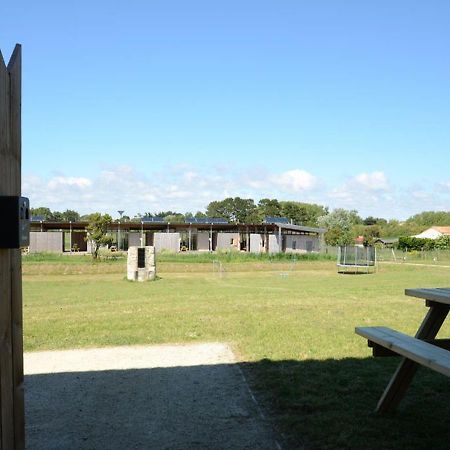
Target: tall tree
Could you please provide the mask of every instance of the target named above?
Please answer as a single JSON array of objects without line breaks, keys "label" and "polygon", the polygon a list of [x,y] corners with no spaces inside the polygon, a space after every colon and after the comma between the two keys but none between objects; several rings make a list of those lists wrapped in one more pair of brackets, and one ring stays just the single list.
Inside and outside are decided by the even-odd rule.
[{"label": "tall tree", "polygon": [[100,247],[106,245],[110,245],[113,240],[112,236],[108,234],[108,229],[112,221],[112,217],[107,214],[95,213],[91,215],[89,224],[86,228],[87,232],[87,239],[91,245],[91,250],[93,259],[97,259]]},{"label": "tall tree", "polygon": [[355,210],[347,210],[339,208],[334,210],[330,213],[319,218],[318,222],[320,226],[327,228],[325,235],[325,242],[329,245],[343,245],[350,244],[354,241],[354,236],[352,232],[353,226],[362,222],[362,221]]},{"label": "tall tree", "polygon": [[75,222],[80,220],[80,215],[77,211],[66,209],[62,214],[63,220],[70,222],[70,221]]},{"label": "tall tree", "polygon": [[258,222],[259,220],[258,211],[253,199],[243,199],[239,197],[232,198],[230,197],[220,201],[213,201],[208,204],[206,214],[210,217],[219,217],[227,219],[229,222],[240,223]]},{"label": "tall tree", "polygon": [[281,209],[281,215],[291,220],[297,225],[312,226],[317,226],[319,217],[325,216],[328,212],[328,208],[320,205],[291,201],[280,201]]},{"label": "tall tree", "polygon": [[450,211],[425,211],[415,215],[407,219],[407,222],[422,226],[422,227],[441,226],[450,226]]},{"label": "tall tree", "polygon": [[39,207],[35,208],[31,208],[30,210],[32,218],[33,217],[41,216],[44,220],[50,220],[52,216],[52,213],[50,209],[46,207]]},{"label": "tall tree", "polygon": [[259,201],[257,206],[260,216],[262,220],[266,217],[279,217],[282,215],[280,202],[276,199],[272,199],[264,198]]}]

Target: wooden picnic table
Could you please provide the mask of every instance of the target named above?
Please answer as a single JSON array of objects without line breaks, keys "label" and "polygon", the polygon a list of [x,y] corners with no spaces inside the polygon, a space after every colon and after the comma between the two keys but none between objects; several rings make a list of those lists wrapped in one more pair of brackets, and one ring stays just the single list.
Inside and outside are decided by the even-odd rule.
[{"label": "wooden picnic table", "polygon": [[373,356],[403,356],[402,360],[380,399],[377,406],[376,411],[382,413],[393,411],[404,396],[417,370],[419,364],[450,377],[450,339],[435,339],[450,310],[450,288],[423,288],[421,289],[406,289],[405,294],[412,297],[425,299],[428,310],[414,338],[386,327],[357,327],[354,332],[368,339],[369,346],[373,348]]}]

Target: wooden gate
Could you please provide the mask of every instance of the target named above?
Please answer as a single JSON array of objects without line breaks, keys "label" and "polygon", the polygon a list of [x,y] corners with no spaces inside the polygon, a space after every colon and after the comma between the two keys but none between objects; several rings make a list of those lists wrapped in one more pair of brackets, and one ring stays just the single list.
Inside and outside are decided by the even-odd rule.
[{"label": "wooden gate", "polygon": [[[23,373],[23,342],[22,307],[21,249],[0,249],[0,450],[19,449],[25,448]],[[0,52],[0,195],[13,196],[20,196],[21,192],[21,46],[16,45],[8,65],[6,65]],[[0,214],[0,232],[5,232],[1,225],[2,218]]]}]

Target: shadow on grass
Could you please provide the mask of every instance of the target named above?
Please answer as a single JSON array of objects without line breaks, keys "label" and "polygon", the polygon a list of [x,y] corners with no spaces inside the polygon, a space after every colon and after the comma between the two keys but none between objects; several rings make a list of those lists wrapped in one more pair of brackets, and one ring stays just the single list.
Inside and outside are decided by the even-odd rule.
[{"label": "shadow on grass", "polygon": [[258,400],[286,435],[287,447],[314,449],[418,449],[449,449],[450,429],[447,422],[450,412],[450,384],[448,378],[421,367],[396,413],[382,416],[374,412],[377,403],[399,362],[399,358],[369,358],[365,359],[349,358],[338,360],[277,361],[263,360],[254,364],[243,363],[244,372],[255,390]]},{"label": "shadow on grass", "polygon": [[[450,384],[446,377],[421,369],[397,413],[387,416],[376,415],[373,410],[398,361],[394,359],[349,359],[340,360],[310,361],[276,361],[264,360],[257,362],[180,367],[43,374],[26,376],[27,441],[29,449],[123,449],[276,449],[275,436],[283,434],[283,448],[330,449],[398,449],[449,448],[450,430],[446,420],[450,412]],[[238,366],[242,369],[250,383],[267,419],[262,418],[247,389]]]}]

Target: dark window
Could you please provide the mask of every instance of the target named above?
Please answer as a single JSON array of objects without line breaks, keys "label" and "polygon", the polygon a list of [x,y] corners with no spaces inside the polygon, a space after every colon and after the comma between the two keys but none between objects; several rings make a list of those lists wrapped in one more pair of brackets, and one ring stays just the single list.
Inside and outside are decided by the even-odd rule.
[{"label": "dark window", "polygon": [[145,268],[145,248],[138,248],[138,268]]}]

